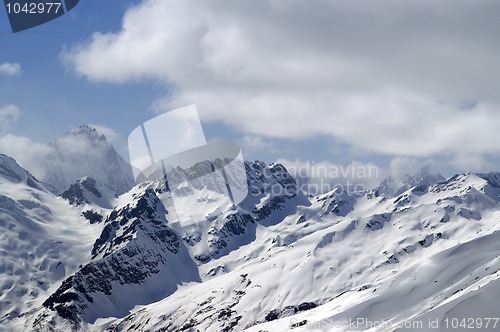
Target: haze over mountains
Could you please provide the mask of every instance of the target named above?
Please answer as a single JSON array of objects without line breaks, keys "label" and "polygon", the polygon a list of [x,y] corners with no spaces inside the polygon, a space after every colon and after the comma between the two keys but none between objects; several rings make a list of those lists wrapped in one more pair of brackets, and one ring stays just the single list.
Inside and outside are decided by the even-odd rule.
[{"label": "haze over mountains", "polygon": [[[268,165],[260,161],[244,162],[250,193],[240,205],[234,206],[208,183],[187,184],[184,204],[167,205],[172,188],[163,180],[134,185],[130,169],[104,137],[88,126],[84,126],[50,143],[57,153],[57,163],[39,179],[8,156],[0,156],[0,331],[280,331],[370,331],[417,330],[430,331],[465,330],[465,326],[452,324],[470,318],[481,318],[482,330],[499,329],[497,300],[500,296],[500,173],[477,174],[465,173],[446,178],[428,168],[400,179],[388,177],[377,188],[351,194],[337,190],[311,197],[300,191],[295,180],[280,163]],[[200,221],[186,227],[178,223],[179,213],[195,216]]]}]

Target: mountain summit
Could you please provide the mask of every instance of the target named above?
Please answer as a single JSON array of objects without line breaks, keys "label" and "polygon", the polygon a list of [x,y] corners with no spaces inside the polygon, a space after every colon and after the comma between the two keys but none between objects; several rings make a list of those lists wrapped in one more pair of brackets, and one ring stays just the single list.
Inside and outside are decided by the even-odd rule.
[{"label": "mountain summit", "polygon": [[109,143],[105,136],[98,133],[96,129],[88,125],[84,125],[76,129],[72,130],[50,143],[51,147],[56,151],[58,160],[55,160],[52,167],[46,171],[46,174],[42,180],[55,188],[58,193],[61,193],[69,188],[69,186],[81,178],[86,176],[94,178],[99,184],[109,189],[117,194],[121,194],[129,190],[134,184],[132,172],[130,165],[116,152],[111,143]]}]

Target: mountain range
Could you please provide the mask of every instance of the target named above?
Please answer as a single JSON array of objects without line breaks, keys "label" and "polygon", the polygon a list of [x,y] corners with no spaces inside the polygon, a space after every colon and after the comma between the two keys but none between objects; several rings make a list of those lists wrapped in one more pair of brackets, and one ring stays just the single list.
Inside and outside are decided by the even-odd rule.
[{"label": "mountain range", "polygon": [[[500,173],[464,173],[445,178],[428,167],[399,179],[388,177],[377,188],[351,194],[335,189],[330,192],[313,196],[304,194],[283,165],[245,161],[249,195],[242,203],[234,205],[209,183],[200,179],[182,188],[170,188],[165,179],[134,184],[129,167],[102,135],[89,126],[82,126],[51,143],[60,152],[62,162],[39,180],[9,156],[0,155],[0,331],[7,331],[417,331],[498,330],[498,301],[500,291]],[[207,165],[200,163],[187,170],[174,170],[172,176],[194,172]],[[187,225],[179,222],[179,214],[191,216],[197,222]],[[181,200],[170,204],[173,191]]]}]

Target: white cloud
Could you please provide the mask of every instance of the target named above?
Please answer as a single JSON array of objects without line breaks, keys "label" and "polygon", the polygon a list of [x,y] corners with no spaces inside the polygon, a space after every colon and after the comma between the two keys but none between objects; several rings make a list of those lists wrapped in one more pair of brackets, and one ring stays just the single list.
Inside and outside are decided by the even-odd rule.
[{"label": "white cloud", "polygon": [[111,128],[103,125],[95,124],[89,124],[90,127],[95,128],[100,135],[104,135],[109,142],[114,143],[118,141],[121,137],[119,136],[121,136],[118,132]]},{"label": "white cloud", "polygon": [[422,167],[422,162],[414,158],[400,157],[396,157],[391,160],[389,168],[389,172],[391,176],[396,179],[401,179],[408,175],[413,175],[417,173]]},{"label": "white cloud", "polygon": [[0,106],[0,131],[3,131],[8,128],[8,126],[18,121],[18,120],[22,113],[20,109],[16,105],[8,104],[10,105]]},{"label": "white cloud", "polygon": [[438,175],[440,167],[436,161],[432,159],[423,160],[415,158],[403,157],[394,157],[390,162],[388,173],[393,179],[402,179],[406,176],[413,176],[423,169],[424,169],[426,173]]},{"label": "white cloud", "polygon": [[[163,111],[195,103],[204,120],[222,122],[252,136],[291,138],[305,138],[320,135],[333,138],[360,152],[419,157],[447,155],[453,158],[471,153],[478,155],[500,153],[500,131],[496,128],[500,118],[497,88],[500,84],[500,45],[496,31],[500,31],[500,21],[497,17],[500,3],[496,1],[473,2],[448,0],[439,2],[417,1],[409,3],[390,0],[375,3],[371,1],[318,1],[313,5],[307,0],[258,2],[243,1],[197,2],[189,0],[143,0],[140,4],[129,9],[124,17],[121,30],[116,33],[95,33],[88,42],[76,46],[62,55],[64,61],[80,75],[90,80],[117,83],[148,79],[158,80],[170,88],[168,96],[153,103],[156,110]],[[465,100],[480,100],[474,107],[463,108]]]},{"label": "white cloud", "polygon": [[452,160],[453,164],[457,169],[461,171],[484,172],[488,172],[493,171],[498,172],[498,164],[492,162],[486,158],[483,154],[479,153],[459,153],[454,155]]},{"label": "white cloud", "polygon": [[26,137],[19,136],[15,136],[11,134],[7,134],[7,135],[0,137],[0,153],[13,157],[21,166],[28,170],[39,179],[43,179],[47,175],[47,171],[60,166],[59,161],[59,157],[54,149],[47,144],[37,143]]},{"label": "white cloud", "polygon": [[8,62],[0,64],[0,74],[4,74],[9,76],[13,76],[18,75],[21,73],[21,67],[19,63],[9,63]]},{"label": "white cloud", "polygon": [[241,138],[240,143],[245,153],[251,154],[262,151],[267,152],[273,152],[277,150],[273,143],[265,139],[260,136],[250,135],[245,135]]}]

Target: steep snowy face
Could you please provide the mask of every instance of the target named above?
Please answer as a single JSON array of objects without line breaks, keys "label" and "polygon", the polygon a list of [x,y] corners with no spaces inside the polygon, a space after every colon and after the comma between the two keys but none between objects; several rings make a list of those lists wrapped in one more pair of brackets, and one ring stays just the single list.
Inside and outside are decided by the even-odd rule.
[{"label": "steep snowy face", "polygon": [[[233,205],[227,197],[221,193],[222,183],[214,183],[210,181],[205,183],[195,182],[187,191],[185,199],[178,204],[179,198],[177,196],[176,213],[185,215],[189,214],[198,221],[186,227],[181,224],[173,224],[187,244],[192,255],[199,264],[204,264],[215,258],[221,257],[255,240],[258,225],[267,226],[281,222],[287,216],[294,214],[298,205],[310,205],[309,201],[297,188],[295,181],[281,164],[268,166],[261,162],[255,162],[245,162],[247,185],[249,191],[247,197],[237,206]],[[159,196],[168,195],[169,191]]]},{"label": "steep snowy face", "polygon": [[92,224],[102,222],[111,211],[116,204],[118,196],[108,188],[101,185],[94,179],[90,177],[83,177],[70,186],[67,190],[62,193],[61,197],[66,200],[77,209],[81,210],[80,214]]},{"label": "steep snowy face", "polygon": [[118,196],[106,188],[98,184],[96,180],[90,177],[84,177],[79,179],[60,195],[61,197],[67,200],[71,204],[77,206],[92,205],[104,208],[112,208],[115,200]]},{"label": "steep snowy face", "polygon": [[491,173],[483,174],[478,174],[478,176],[486,181],[486,184],[481,188],[480,189],[484,194],[493,200],[498,201],[500,201],[500,173],[492,172]]},{"label": "steep snowy face", "polygon": [[36,189],[40,189],[43,187],[39,181],[32,175],[27,171],[17,164],[17,162],[12,158],[6,155],[0,154],[0,181],[6,181],[14,183],[23,183],[31,187]]},{"label": "steep snowy face", "polygon": [[55,189],[57,193],[61,193],[69,188],[70,185],[82,177],[92,177],[99,183],[113,192],[117,194],[121,194],[129,190],[134,184],[131,167],[123,159],[114,149],[112,145],[107,141],[104,135],[99,135],[96,129],[86,125],[67,133],[61,137],[54,140],[51,145],[57,153],[58,158],[52,164],[52,168],[46,170],[45,175],[41,180],[52,185]]},{"label": "steep snowy face", "polygon": [[47,317],[56,317],[66,319],[73,329],[83,329],[86,323],[91,323],[101,317],[123,317],[133,306],[150,303],[168,296],[184,283],[200,280],[197,268],[176,231],[170,227],[165,217],[168,213],[154,191],[146,184],[127,194],[128,203],[117,207],[112,211],[104,222],[104,229],[95,242],[91,251],[92,260],[64,281],[60,287],[43,303],[43,307],[31,327],[35,330],[54,328],[52,319]]},{"label": "steep snowy face", "polygon": [[338,216],[342,216],[344,217],[352,211],[353,211],[357,198],[363,194],[361,193],[350,193],[341,191],[341,189],[337,188],[331,191],[331,192],[316,196],[313,201],[321,204],[321,215],[326,216],[330,214],[334,214]]},{"label": "steep snowy face", "polygon": [[309,201],[302,191],[298,190],[297,184],[295,180],[288,172],[284,166],[280,164],[272,164],[268,167],[262,162],[257,161],[245,163],[248,179],[248,183],[249,193],[247,197],[241,204],[241,206],[252,212],[257,221],[263,225],[270,225],[278,223],[288,215],[295,213],[297,205],[310,205]]},{"label": "steep snowy face", "polygon": [[92,226],[63,200],[54,196],[28,172],[22,168],[11,158],[1,155],[0,160],[0,253],[0,326],[7,331],[22,331],[23,327],[11,325],[13,320],[29,311],[39,307],[67,276],[77,270],[79,264],[84,264],[90,260],[90,251],[99,227]]}]

